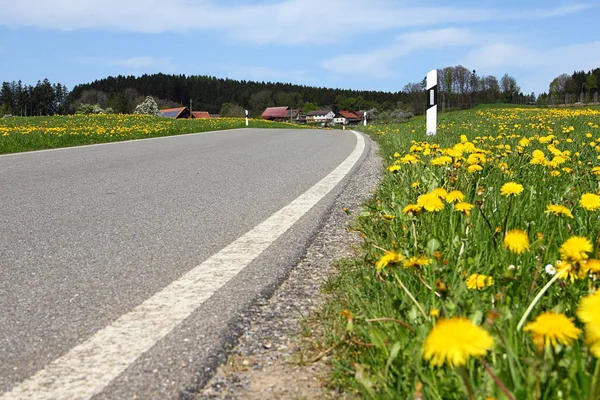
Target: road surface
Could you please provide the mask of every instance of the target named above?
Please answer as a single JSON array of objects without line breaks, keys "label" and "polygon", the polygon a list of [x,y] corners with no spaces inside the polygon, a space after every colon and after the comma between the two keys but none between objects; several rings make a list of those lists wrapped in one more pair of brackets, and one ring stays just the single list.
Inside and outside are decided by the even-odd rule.
[{"label": "road surface", "polygon": [[360,163],[366,141],[351,131],[275,130],[243,129],[102,145],[0,156],[0,399],[23,398],[177,398],[203,382],[237,336],[239,315],[255,300],[272,292],[302,255],[303,250],[325,216],[332,197],[344,186],[338,181]]}]

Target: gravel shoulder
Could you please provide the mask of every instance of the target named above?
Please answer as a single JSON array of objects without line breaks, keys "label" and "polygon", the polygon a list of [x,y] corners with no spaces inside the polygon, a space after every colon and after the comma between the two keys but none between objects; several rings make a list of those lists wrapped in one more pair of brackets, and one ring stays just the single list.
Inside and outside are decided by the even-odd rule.
[{"label": "gravel shoulder", "polygon": [[349,396],[326,387],[326,377],[329,370],[326,357],[319,357],[322,350],[318,346],[319,326],[305,325],[306,318],[318,311],[324,300],[320,290],[322,284],[336,272],[335,265],[336,260],[355,256],[362,239],[359,233],[349,229],[362,203],[372,196],[379,183],[382,170],[382,161],[378,156],[379,146],[370,140],[370,151],[360,167],[346,182],[346,186],[333,203],[330,215],[307,250],[306,254],[284,283],[278,288],[270,299],[255,303],[245,315],[243,323],[244,331],[237,344],[230,352],[227,362],[221,365],[215,374],[196,395],[195,399],[329,399],[348,398]]}]

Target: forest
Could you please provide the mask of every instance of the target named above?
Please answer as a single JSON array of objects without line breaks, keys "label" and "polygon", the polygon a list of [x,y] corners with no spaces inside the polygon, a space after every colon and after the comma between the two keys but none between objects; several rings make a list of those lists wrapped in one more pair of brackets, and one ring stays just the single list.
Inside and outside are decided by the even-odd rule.
[{"label": "forest", "polygon": [[[148,75],[107,77],[90,83],[77,85],[70,90],[62,83],[52,83],[47,78],[34,85],[24,85],[21,81],[3,82],[0,91],[0,115],[29,116],[64,114],[73,114],[82,109],[82,105],[96,105],[99,112],[130,114],[147,96],[153,96],[161,108],[166,108],[192,104],[194,110],[206,111],[224,116],[241,117],[247,108],[252,116],[258,117],[267,106],[287,106],[308,112],[319,108],[358,110],[370,110],[381,117],[391,119],[399,112],[404,115],[421,114],[426,110],[425,80],[406,84],[401,91],[392,92],[339,89],[298,85],[287,83],[244,81],[207,76],[170,75],[160,73]],[[499,79],[494,76],[479,76],[476,71],[460,65],[438,69],[439,111],[470,108],[482,103],[512,103],[528,105],[547,105],[567,103],[598,101],[598,83],[600,79],[600,67],[590,71],[575,71],[571,75],[561,74],[549,83],[548,93],[537,94],[523,94],[516,80],[507,73]]]}]

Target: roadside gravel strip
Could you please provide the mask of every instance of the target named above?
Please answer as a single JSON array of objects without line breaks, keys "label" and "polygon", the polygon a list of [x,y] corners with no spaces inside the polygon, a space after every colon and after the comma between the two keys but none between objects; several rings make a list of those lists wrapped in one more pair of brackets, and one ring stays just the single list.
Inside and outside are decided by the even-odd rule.
[{"label": "roadside gravel strip", "polygon": [[[355,256],[357,247],[362,241],[359,233],[348,229],[360,211],[360,205],[373,194],[379,184],[383,161],[378,156],[378,145],[368,139],[370,143],[370,150],[363,163],[355,174],[346,182],[346,186],[334,202],[329,215],[300,262],[290,273],[289,278],[278,288],[270,299],[258,301],[243,315],[239,325],[243,332],[236,347],[231,351],[227,362],[221,365],[214,376],[205,384],[198,382],[202,389],[192,388],[179,396],[183,399],[209,400],[220,399],[306,399],[341,398],[345,395],[326,390],[323,385],[328,369],[324,360],[304,366],[299,364],[301,320],[318,309],[323,302],[320,286],[335,272],[334,262],[339,259]],[[344,206],[351,214],[343,211]]]}]

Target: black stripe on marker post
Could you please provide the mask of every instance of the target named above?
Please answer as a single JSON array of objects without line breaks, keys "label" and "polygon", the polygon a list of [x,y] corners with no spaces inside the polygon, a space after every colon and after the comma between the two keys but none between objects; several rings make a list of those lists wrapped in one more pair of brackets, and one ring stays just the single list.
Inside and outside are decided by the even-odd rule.
[{"label": "black stripe on marker post", "polygon": [[434,85],[434,86],[429,89],[428,88],[427,97],[427,109],[429,109],[437,105],[438,91],[438,85]]}]

